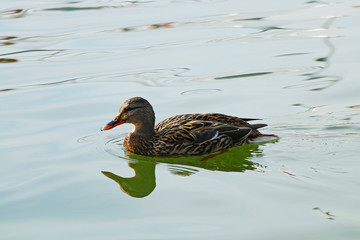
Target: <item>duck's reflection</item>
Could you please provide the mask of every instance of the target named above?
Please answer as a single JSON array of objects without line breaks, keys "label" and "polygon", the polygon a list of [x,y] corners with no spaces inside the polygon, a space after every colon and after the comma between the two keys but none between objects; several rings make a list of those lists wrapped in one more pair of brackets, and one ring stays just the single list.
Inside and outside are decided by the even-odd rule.
[{"label": "duck's reflection", "polygon": [[136,161],[128,163],[131,168],[135,171],[135,176],[130,178],[124,178],[114,174],[110,172],[102,171],[104,175],[118,183],[122,191],[130,196],[138,198],[146,197],[154,190],[156,185],[155,176],[155,168],[156,162],[146,161]]},{"label": "duck's reflection", "polygon": [[141,198],[148,196],[156,188],[155,165],[158,163],[172,164],[169,167],[170,172],[177,175],[185,176],[189,176],[199,171],[195,168],[200,168],[213,171],[234,172],[243,172],[247,170],[254,170],[264,167],[259,164],[252,162],[251,159],[261,157],[262,155],[262,150],[258,147],[262,144],[248,144],[242,146],[230,149],[219,153],[211,154],[206,156],[186,157],[159,158],[147,157],[130,153],[127,153],[127,156],[130,160],[129,165],[135,172],[135,176],[130,178],[125,178],[107,171],[101,171],[104,175],[118,183],[122,191],[132,197]]}]

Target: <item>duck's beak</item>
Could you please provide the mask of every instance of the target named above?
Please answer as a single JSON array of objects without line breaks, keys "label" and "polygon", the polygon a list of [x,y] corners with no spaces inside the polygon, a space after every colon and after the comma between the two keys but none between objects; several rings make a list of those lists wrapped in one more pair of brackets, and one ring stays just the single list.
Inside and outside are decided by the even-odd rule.
[{"label": "duck's beak", "polygon": [[124,121],[122,119],[118,118],[117,118],[113,120],[109,122],[109,123],[102,127],[101,131],[108,130],[113,128],[124,123]]}]

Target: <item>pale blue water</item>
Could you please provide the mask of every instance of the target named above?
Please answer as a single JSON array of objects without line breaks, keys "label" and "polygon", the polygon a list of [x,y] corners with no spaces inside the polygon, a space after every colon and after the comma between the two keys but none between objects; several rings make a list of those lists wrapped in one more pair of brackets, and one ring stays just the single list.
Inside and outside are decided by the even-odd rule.
[{"label": "pale blue water", "polygon": [[[44,1],[2,0],[0,6],[0,239],[262,239],[360,239],[360,163],[359,158],[360,106],[358,70],[359,65],[360,1],[258,1],[214,0],[192,1],[188,0],[132,1]],[[122,102],[132,96],[142,96],[153,104],[158,122],[175,114],[199,112],[218,112],[243,117],[262,118],[269,126],[262,132],[280,135],[280,141],[243,146],[204,161],[199,158],[174,158],[154,159],[128,154],[120,143],[132,126],[124,125],[107,132],[100,132],[100,128],[114,117]]]}]

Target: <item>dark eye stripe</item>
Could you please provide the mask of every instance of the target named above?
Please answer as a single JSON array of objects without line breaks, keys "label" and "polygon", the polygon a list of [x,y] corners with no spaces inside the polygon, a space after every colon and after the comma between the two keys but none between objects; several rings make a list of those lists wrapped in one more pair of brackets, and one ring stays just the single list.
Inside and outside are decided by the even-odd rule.
[{"label": "dark eye stripe", "polygon": [[140,107],[127,107],[129,108],[125,108],[123,111],[124,113],[127,112],[131,111],[138,108],[142,108]]}]

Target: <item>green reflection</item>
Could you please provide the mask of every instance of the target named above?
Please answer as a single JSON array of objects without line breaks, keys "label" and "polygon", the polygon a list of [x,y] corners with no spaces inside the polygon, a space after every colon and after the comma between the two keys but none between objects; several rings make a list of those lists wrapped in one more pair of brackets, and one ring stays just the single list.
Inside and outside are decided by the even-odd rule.
[{"label": "green reflection", "polygon": [[130,162],[128,166],[135,170],[135,176],[130,178],[124,178],[114,174],[110,172],[102,171],[104,175],[118,183],[122,191],[129,195],[133,197],[140,198],[144,197],[150,194],[154,189],[156,185],[155,178],[155,168],[156,162],[136,161],[138,162]]},{"label": "green reflection", "polygon": [[132,197],[140,198],[148,196],[156,188],[155,166],[157,163],[170,164],[169,169],[170,172],[176,175],[183,176],[190,176],[200,170],[194,168],[200,168],[213,171],[234,172],[243,172],[247,170],[255,170],[260,167],[263,167],[260,164],[252,162],[251,159],[263,156],[262,151],[259,147],[262,143],[253,144],[249,144],[234,148],[225,151],[202,156],[180,157],[169,157],[165,158],[153,157],[148,157],[127,152],[126,153],[126,157],[130,160],[129,165],[135,172],[135,176],[130,178],[125,178],[112,173],[113,172],[101,171],[104,175],[118,183],[122,191]]}]

